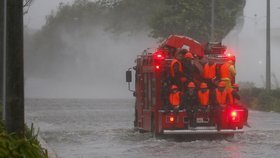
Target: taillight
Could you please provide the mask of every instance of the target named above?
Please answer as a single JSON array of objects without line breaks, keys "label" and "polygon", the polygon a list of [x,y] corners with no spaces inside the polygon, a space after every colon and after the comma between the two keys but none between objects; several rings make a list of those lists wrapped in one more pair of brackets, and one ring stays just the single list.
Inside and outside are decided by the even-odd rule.
[{"label": "taillight", "polygon": [[173,116],[167,116],[166,121],[168,123],[174,123],[175,121],[175,117]]},{"label": "taillight", "polygon": [[161,66],[157,65],[154,67],[158,70],[161,68],[159,67]]},{"label": "taillight", "polygon": [[236,111],[233,111],[231,114],[232,117],[236,117],[237,115]]},{"label": "taillight", "polygon": [[170,122],[174,122],[174,117],[172,115],[169,119]]},{"label": "taillight", "polygon": [[230,116],[231,120],[235,122],[238,122],[240,120],[239,117],[238,113],[235,111],[231,111]]}]

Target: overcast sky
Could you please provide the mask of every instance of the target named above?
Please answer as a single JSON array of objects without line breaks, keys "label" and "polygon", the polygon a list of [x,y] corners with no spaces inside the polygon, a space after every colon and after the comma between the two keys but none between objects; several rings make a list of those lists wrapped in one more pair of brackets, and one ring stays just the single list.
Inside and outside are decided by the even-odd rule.
[{"label": "overcast sky", "polygon": [[[244,24],[241,31],[234,30],[227,36],[225,40],[226,44],[236,50],[237,62],[237,70],[238,72],[237,77],[238,81],[251,81],[255,82],[259,87],[263,86],[265,76],[266,52],[266,0],[248,0],[244,9]],[[280,57],[280,53],[278,53],[280,48],[280,9],[280,0],[271,0],[271,64],[271,71],[276,75],[279,80],[280,76],[280,63],[279,61]],[[272,79],[272,83],[276,83],[274,79]]]}]

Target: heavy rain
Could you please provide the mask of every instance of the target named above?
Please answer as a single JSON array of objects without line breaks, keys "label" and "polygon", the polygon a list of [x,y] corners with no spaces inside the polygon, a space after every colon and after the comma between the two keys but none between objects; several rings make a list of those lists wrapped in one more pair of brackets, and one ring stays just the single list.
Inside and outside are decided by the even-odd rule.
[{"label": "heavy rain", "polygon": [[[185,137],[155,137],[149,132],[143,133],[135,129],[135,105],[138,101],[128,89],[125,79],[125,71],[134,66],[137,56],[142,54],[145,49],[155,50],[163,40],[176,31],[166,33],[160,23],[176,17],[169,16],[156,21],[161,16],[167,15],[159,9],[167,7],[166,13],[173,13],[168,5],[172,6],[176,9],[191,10],[191,6],[202,6],[203,0],[195,2],[187,1],[168,2],[164,0],[156,0],[159,4],[153,3],[149,4],[147,0],[142,3],[135,0],[47,0],[33,0],[29,7],[22,8],[26,11],[23,16],[24,22],[24,64],[25,122],[29,127],[33,122],[35,130],[39,129],[39,135],[55,153],[58,158],[109,158],[118,157],[122,158],[139,157],[163,158],[176,157],[244,158],[279,157],[280,151],[280,102],[279,97],[280,57],[278,51],[280,47],[280,0],[270,0],[271,62],[271,90],[266,92],[266,44],[267,0],[240,0],[233,2],[233,6],[223,6],[223,0],[212,0],[216,6],[215,40],[220,40],[236,58],[235,68],[237,73],[235,82],[239,84],[240,88],[241,103],[249,109],[248,126],[244,126],[243,132],[229,138],[220,137],[197,139],[189,139]],[[205,33],[192,32],[183,34],[204,43],[210,39],[210,15]],[[184,29],[193,28],[191,20],[196,21],[196,19],[186,19]],[[120,1],[124,1],[123,8],[116,7]],[[133,75],[132,90],[136,90]],[[211,13],[211,2],[206,7]],[[220,9],[225,7],[226,12],[222,13]],[[223,15],[231,11],[228,18]],[[178,25],[181,17],[177,17]],[[150,20],[150,15],[154,15]]]}]

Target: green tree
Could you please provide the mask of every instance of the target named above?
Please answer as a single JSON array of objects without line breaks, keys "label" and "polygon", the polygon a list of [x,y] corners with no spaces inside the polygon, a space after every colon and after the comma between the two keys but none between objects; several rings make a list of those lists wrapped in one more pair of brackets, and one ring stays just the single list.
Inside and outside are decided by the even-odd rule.
[{"label": "green tree", "polygon": [[[61,34],[74,35],[78,39],[82,39],[91,36],[93,31],[102,29],[117,36],[124,33],[136,34],[140,32],[147,32],[147,36],[149,35],[160,40],[165,38],[172,34],[176,34],[187,35],[201,42],[209,40],[210,34],[210,0],[151,0],[100,0],[96,2],[85,0],[77,0],[72,4],[60,4],[56,13],[53,13],[47,17],[47,21],[40,31],[39,31],[27,41],[25,46],[27,59],[26,66],[27,74],[32,73],[39,73],[41,75],[47,75],[53,73],[57,70],[57,65],[61,65],[62,60],[74,60],[75,51],[72,53],[68,53],[71,49]],[[215,21],[216,25],[215,32],[215,36],[217,40],[221,40],[235,25],[235,20],[238,15],[242,13],[245,0],[216,0],[216,17]],[[43,71],[47,67],[50,72]]]},{"label": "green tree", "polygon": [[[202,42],[209,41],[210,37],[211,23],[211,0],[195,0],[197,1],[189,0],[175,0],[171,1],[165,0],[165,7],[162,8],[162,10],[154,15],[149,23],[152,29],[151,36],[157,38],[166,38],[171,34],[175,34],[186,35],[191,37]],[[220,41],[224,38],[235,25],[235,21],[237,17],[241,15],[246,0],[215,0],[215,25],[214,34],[215,40]]]}]

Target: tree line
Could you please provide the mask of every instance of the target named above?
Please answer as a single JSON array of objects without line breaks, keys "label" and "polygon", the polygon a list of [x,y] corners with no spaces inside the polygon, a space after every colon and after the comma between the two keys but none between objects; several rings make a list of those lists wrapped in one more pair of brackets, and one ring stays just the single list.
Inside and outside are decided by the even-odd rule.
[{"label": "tree line", "polygon": [[[166,38],[171,34],[187,35],[201,42],[209,41],[210,37],[211,19],[211,0],[151,0],[101,0],[93,2],[86,0],[77,0],[72,4],[60,4],[55,12],[46,17],[46,24],[38,31],[33,35],[25,34],[26,69],[27,73],[44,72],[40,75],[45,75],[49,73],[42,71],[46,66],[51,70],[56,70],[56,63],[61,63],[61,60],[74,60],[74,56],[66,53],[60,53],[67,51],[72,51],[64,40],[61,34],[74,35],[78,40],[92,35],[92,30],[96,30],[101,29],[116,36],[125,33],[136,34],[142,31],[147,32],[147,36],[152,37],[160,41]],[[221,41],[235,25],[237,17],[242,15],[245,0],[215,0],[215,23],[214,36],[216,41]]]}]

